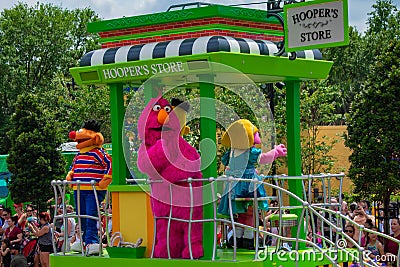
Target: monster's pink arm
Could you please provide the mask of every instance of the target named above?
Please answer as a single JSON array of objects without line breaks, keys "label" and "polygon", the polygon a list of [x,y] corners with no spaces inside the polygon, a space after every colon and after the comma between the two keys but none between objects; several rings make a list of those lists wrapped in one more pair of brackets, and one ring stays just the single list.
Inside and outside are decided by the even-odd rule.
[{"label": "monster's pink arm", "polygon": [[287,151],[286,147],[282,144],[279,145],[274,147],[275,148],[269,151],[270,152],[262,153],[260,156],[259,160],[259,164],[269,164],[271,163],[279,157],[286,156],[287,152]]}]

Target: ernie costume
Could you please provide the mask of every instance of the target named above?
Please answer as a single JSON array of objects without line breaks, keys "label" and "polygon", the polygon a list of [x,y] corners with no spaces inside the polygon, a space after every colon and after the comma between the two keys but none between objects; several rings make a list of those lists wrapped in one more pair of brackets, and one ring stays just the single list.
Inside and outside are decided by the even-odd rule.
[{"label": "ernie costume", "polygon": [[[107,189],[112,180],[112,175],[111,158],[102,147],[104,139],[100,131],[100,124],[93,120],[83,122],[82,128],[77,131],[73,131],[69,133],[69,138],[79,143],[75,146],[80,151],[75,157],[65,180],[72,181],[76,181],[89,182],[93,180],[96,182],[96,190],[99,203],[103,201],[106,195]],[[96,220],[81,218],[82,236],[84,244],[74,244],[70,249],[80,252],[82,245],[86,245],[86,253],[90,255],[99,253],[100,246],[99,241],[97,224]],[[98,217],[95,197],[95,193],[91,185],[80,185],[80,214]],[[73,185],[76,206],[78,209],[78,204],[77,185]]]}]

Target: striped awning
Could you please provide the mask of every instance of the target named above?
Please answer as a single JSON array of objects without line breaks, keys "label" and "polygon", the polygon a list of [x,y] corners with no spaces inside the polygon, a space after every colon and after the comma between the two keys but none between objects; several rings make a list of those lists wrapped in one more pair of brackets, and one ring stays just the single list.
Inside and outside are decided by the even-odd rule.
[{"label": "striped awning", "polygon": [[[80,66],[94,66],[108,64],[163,58],[201,54],[216,52],[227,52],[260,55],[273,56],[278,50],[277,45],[271,41],[261,40],[255,40],[244,38],[236,38],[224,36],[207,36],[204,37],[184,39],[162,42],[157,42],[140,45],[135,45],[101,49],[92,51],[84,55],[80,62]],[[322,55],[320,50],[312,50],[300,51],[296,52],[297,58],[301,58],[313,60],[322,60]],[[282,56],[288,56],[286,53]]]}]

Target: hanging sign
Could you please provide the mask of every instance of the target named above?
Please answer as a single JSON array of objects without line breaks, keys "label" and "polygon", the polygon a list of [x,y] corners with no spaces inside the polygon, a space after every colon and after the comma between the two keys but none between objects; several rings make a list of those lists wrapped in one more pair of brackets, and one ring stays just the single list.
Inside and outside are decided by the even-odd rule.
[{"label": "hanging sign", "polygon": [[319,0],[317,1],[312,1],[286,5],[284,6],[285,24],[285,50],[289,52],[319,48],[349,45],[348,30],[348,5],[347,0]]}]

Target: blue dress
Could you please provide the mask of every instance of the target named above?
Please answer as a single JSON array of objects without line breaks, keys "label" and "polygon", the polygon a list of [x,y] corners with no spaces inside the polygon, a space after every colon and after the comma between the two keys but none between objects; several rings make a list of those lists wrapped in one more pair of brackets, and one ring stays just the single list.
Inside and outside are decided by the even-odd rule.
[{"label": "blue dress", "polygon": [[[226,152],[221,159],[223,164],[228,167],[225,173],[227,176],[231,176],[238,178],[252,179],[257,178],[261,181],[261,177],[257,175],[255,166],[262,151],[260,149],[253,147],[246,150],[233,149]],[[254,198],[254,184],[249,182],[240,181],[232,183],[231,200],[233,214],[240,213],[246,213],[248,206],[253,204],[253,201],[235,201],[236,198]],[[225,215],[230,215],[229,210],[229,196],[228,191],[230,186],[226,183],[223,196],[222,197],[218,209],[218,213]],[[257,187],[257,197],[266,197],[266,192],[263,185],[259,184]],[[259,201],[258,204],[259,209],[268,210],[268,201]]]}]

